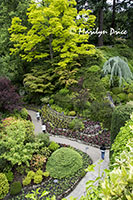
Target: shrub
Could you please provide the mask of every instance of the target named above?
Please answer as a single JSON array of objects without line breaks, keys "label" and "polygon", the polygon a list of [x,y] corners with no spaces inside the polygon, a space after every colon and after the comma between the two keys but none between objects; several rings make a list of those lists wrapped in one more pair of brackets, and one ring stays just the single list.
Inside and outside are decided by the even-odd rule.
[{"label": "shrub", "polygon": [[6,176],[8,181],[11,182],[13,181],[14,177],[13,172],[11,171],[7,171],[9,172],[5,173]]},{"label": "shrub", "polygon": [[43,179],[42,175],[39,175],[35,174],[34,179],[34,183],[37,184],[41,183]]},{"label": "shrub", "polygon": [[44,155],[47,159],[51,154],[51,152],[49,148],[47,147],[43,147],[40,151],[42,155]]},{"label": "shrub", "polygon": [[76,112],[75,111],[71,111],[67,114],[70,116],[75,116],[76,114]]},{"label": "shrub", "polygon": [[89,110],[90,112],[90,119],[94,121],[98,121],[102,123],[104,127],[110,129],[111,125],[111,121],[112,115],[113,110],[109,104],[109,102],[107,101],[99,102],[96,101],[92,102],[92,103]]},{"label": "shrub", "polygon": [[132,100],[133,102],[133,93],[129,93],[128,96],[128,100]]},{"label": "shrub", "polygon": [[35,174],[36,175],[43,175],[43,171],[40,169],[38,169]]},{"label": "shrub", "polygon": [[95,73],[100,71],[100,67],[98,65],[94,65],[90,67],[86,70],[89,72],[94,72]]},{"label": "shrub", "polygon": [[48,177],[50,175],[48,171],[44,172],[43,171],[43,176],[46,177]]},{"label": "shrub", "polygon": [[15,109],[18,110],[20,109],[22,105],[20,97],[16,92],[15,90],[16,90],[14,86],[12,85],[11,81],[6,78],[0,78],[0,111],[3,112],[7,111],[9,112],[13,112]]},{"label": "shrub", "polygon": [[119,87],[113,87],[112,90],[113,94],[117,94],[121,93],[122,89]]},{"label": "shrub", "polygon": [[48,150],[55,151],[59,148],[59,146],[56,142],[52,141],[48,147],[50,149]]},{"label": "shrub", "polygon": [[113,155],[111,157],[111,163],[114,163],[116,157],[119,157],[121,153],[125,150],[127,142],[132,140],[133,136],[133,114],[132,112],[131,118],[130,120],[126,122],[125,126],[121,127],[120,130],[120,131],[116,137],[111,149],[113,151]]},{"label": "shrub", "polygon": [[82,159],[81,155],[74,150],[70,149],[71,148],[62,147],[54,152],[48,160],[46,165],[46,169],[50,174],[53,178],[57,178],[60,179],[66,177],[68,177],[74,174],[81,168],[82,168]]},{"label": "shrub", "polygon": [[35,172],[33,171],[29,171],[27,175],[27,177],[30,177],[28,178],[33,179],[35,175]]},{"label": "shrub", "polygon": [[48,104],[49,102],[49,97],[43,97],[42,99],[41,97],[41,102],[44,104]]},{"label": "shrub", "polygon": [[49,136],[50,135],[46,134],[39,133],[36,137],[38,141],[42,142],[44,147],[48,146],[50,142]]},{"label": "shrub", "polygon": [[17,182],[13,182],[10,187],[10,194],[12,195],[16,195],[20,193],[22,188],[22,186],[20,182],[21,181],[15,181]]},{"label": "shrub", "polygon": [[82,121],[79,119],[76,118],[72,120],[69,124],[69,128],[75,130],[80,130],[84,129],[84,125]]},{"label": "shrub", "polygon": [[54,103],[54,99],[50,99],[49,102],[50,106],[51,105]]},{"label": "shrub", "polygon": [[6,196],[9,191],[9,184],[5,174],[1,173],[0,174],[0,199],[2,199]]},{"label": "shrub", "polygon": [[24,180],[22,182],[24,186],[26,186],[30,184],[31,182],[31,178],[27,176],[26,176]]},{"label": "shrub", "polygon": [[127,99],[127,94],[123,93],[121,93],[117,95],[120,99],[122,101],[126,101]]},{"label": "shrub", "polygon": [[133,105],[129,105],[127,104],[125,105],[121,105],[116,107],[112,115],[111,128],[111,145],[114,141],[114,140],[119,132],[121,127],[124,126],[126,121],[129,120],[130,116],[130,115],[133,111]]},{"label": "shrub", "polygon": [[31,164],[30,162],[31,167],[37,170],[37,169],[42,168],[43,168],[45,163],[46,163],[46,157],[42,155],[38,154],[35,155],[34,154],[31,160]]},{"label": "shrub", "polygon": [[[7,164],[7,160],[6,160],[2,158],[0,158],[0,171],[2,171],[6,168]],[[0,154],[1,156],[1,151]]]},{"label": "shrub", "polygon": [[59,94],[64,96],[68,94],[69,92],[70,91],[66,88],[64,88],[60,90],[59,93]]}]

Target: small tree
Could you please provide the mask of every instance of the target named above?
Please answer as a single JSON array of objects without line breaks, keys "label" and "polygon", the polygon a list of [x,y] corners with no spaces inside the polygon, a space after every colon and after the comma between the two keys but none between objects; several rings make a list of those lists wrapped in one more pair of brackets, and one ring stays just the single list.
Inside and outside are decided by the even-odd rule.
[{"label": "small tree", "polygon": [[3,112],[7,111],[9,112],[13,112],[14,109],[20,109],[22,104],[21,101],[20,97],[15,90],[15,88],[12,84],[11,81],[6,78],[0,78],[0,111]]},{"label": "small tree", "polygon": [[133,75],[127,63],[118,56],[117,57],[113,57],[111,58],[107,61],[105,63],[103,67],[103,71],[105,75],[109,74],[111,75],[110,78],[110,84],[114,85],[113,84],[114,76],[118,76],[119,78],[119,88],[122,84],[122,78],[127,82],[131,82],[129,81],[133,80]]}]

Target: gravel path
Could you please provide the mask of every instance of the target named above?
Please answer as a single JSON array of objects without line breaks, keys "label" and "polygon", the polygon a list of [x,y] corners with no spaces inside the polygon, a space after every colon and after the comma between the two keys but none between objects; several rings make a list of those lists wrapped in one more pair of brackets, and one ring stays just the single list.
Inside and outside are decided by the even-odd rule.
[{"label": "gravel path", "polygon": [[[79,198],[86,193],[86,182],[89,180],[95,180],[99,175],[99,171],[100,169],[100,174],[102,174],[103,170],[108,168],[109,162],[109,152],[110,151],[106,150],[105,159],[101,164],[99,164],[100,158],[100,150],[97,148],[80,143],[77,142],[69,139],[67,138],[55,136],[50,136],[50,140],[53,141],[64,144],[67,144],[81,150],[89,155],[93,161],[93,163],[95,166],[95,171],[93,172],[88,172],[76,187],[66,198],[69,199],[70,196],[77,197],[77,199],[81,199]],[[41,133],[42,132],[41,127],[41,120],[37,121],[36,118],[36,112],[30,110],[28,111],[30,115],[35,126],[35,134]]]}]

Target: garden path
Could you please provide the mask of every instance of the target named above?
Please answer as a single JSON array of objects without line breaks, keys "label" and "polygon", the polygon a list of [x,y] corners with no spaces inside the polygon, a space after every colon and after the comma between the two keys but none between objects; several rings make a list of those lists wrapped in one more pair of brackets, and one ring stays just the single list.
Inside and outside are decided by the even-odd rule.
[{"label": "garden path", "polygon": [[[88,172],[82,179],[76,187],[66,198],[67,199],[69,199],[70,196],[77,197],[77,199],[80,199],[81,196],[86,194],[86,182],[90,180],[95,180],[99,175],[99,171],[100,169],[100,174],[102,174],[103,170],[108,168],[109,162],[109,152],[110,151],[106,150],[105,159],[101,164],[99,164],[100,158],[100,150],[97,148],[90,146],[74,141],[71,140],[63,137],[54,136],[50,136],[50,140],[60,143],[65,144],[67,144],[81,150],[81,151],[85,152],[90,156],[93,161],[93,163],[95,166],[95,171],[93,172]],[[36,112],[31,110],[28,111],[30,115],[35,126],[35,134],[40,133],[42,132],[41,127],[41,120],[37,121],[36,118]]]}]

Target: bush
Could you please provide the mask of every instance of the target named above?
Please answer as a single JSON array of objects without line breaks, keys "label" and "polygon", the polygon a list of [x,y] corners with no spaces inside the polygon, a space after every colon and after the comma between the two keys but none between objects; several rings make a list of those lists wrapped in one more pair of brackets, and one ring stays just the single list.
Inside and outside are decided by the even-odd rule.
[{"label": "bush", "polygon": [[31,178],[29,177],[25,177],[25,178],[22,182],[24,187],[25,186],[26,186],[30,184],[31,182]]},{"label": "bush", "polygon": [[39,133],[36,137],[37,140],[41,142],[42,142],[44,147],[48,146],[50,142],[49,135],[47,134]]},{"label": "bush", "polygon": [[84,125],[82,121],[79,119],[76,118],[72,120],[69,124],[69,128],[75,130],[80,130],[84,129]]},{"label": "bush", "polygon": [[8,181],[11,182],[13,181],[14,177],[13,172],[11,171],[7,171],[9,172],[5,173],[6,176]]},{"label": "bush", "polygon": [[38,170],[40,167],[42,169],[43,168],[45,163],[46,163],[46,157],[42,155],[38,154],[35,155],[34,154],[31,160],[31,163],[30,164],[33,169]]},{"label": "bush", "polygon": [[35,175],[43,175],[43,171],[40,169],[36,171]]},{"label": "bush", "polygon": [[114,140],[119,132],[121,127],[124,126],[126,121],[130,119],[130,115],[133,111],[133,105],[129,105],[127,104],[125,105],[121,105],[116,107],[112,115],[111,128],[111,145],[114,141]]},{"label": "bush", "polygon": [[13,182],[10,187],[10,194],[12,195],[16,195],[20,193],[22,188],[22,186],[20,182],[18,181],[14,182]]},{"label": "bush", "polygon": [[132,100],[133,102],[133,93],[129,93],[128,96],[128,100]]},{"label": "bush", "polygon": [[60,147],[56,142],[52,141],[48,147],[50,151],[55,151]]},{"label": "bush", "polygon": [[0,199],[2,199],[6,196],[9,191],[9,184],[5,174],[1,173],[0,174]]},{"label": "bush", "polygon": [[44,104],[48,104],[49,102],[49,97],[43,97],[42,99],[41,97],[41,102]]},{"label": "bush", "polygon": [[47,159],[51,154],[51,152],[49,148],[47,147],[43,147],[40,151],[42,155],[44,155]]},{"label": "bush", "polygon": [[34,183],[37,184],[41,183],[43,179],[42,175],[39,175],[35,174],[34,179]]},{"label": "bush", "polygon": [[54,103],[54,99],[50,99],[49,102],[50,106],[51,105]]},{"label": "bush", "polygon": [[48,177],[50,175],[48,171],[44,172],[43,175],[44,177]]},{"label": "bush", "polygon": [[113,87],[112,90],[113,94],[117,94],[116,95],[120,93],[121,93],[122,89],[119,87]]},{"label": "bush", "polygon": [[28,178],[33,179],[35,175],[35,172],[33,171],[29,171],[27,175],[27,177],[30,177]]},{"label": "bush", "polygon": [[130,120],[126,122],[125,126],[120,128],[120,131],[116,137],[111,149],[113,151],[113,155],[111,157],[111,163],[112,165],[115,161],[115,158],[120,156],[121,153],[125,150],[126,146],[126,144],[129,142],[127,141],[131,141],[133,137],[133,114],[132,112],[131,118]]},{"label": "bush", "polygon": [[126,101],[127,99],[127,94],[123,93],[121,93],[117,95],[120,99],[120,101]]},{"label": "bush", "polygon": [[59,93],[59,94],[64,96],[68,94],[69,92],[70,91],[66,88],[64,88],[60,90]]},{"label": "bush", "polygon": [[70,116],[75,116],[76,114],[76,112],[75,111],[71,111],[67,114]]},{"label": "bush", "polygon": [[76,173],[78,170],[82,168],[82,159],[81,155],[74,150],[70,149],[71,148],[62,147],[54,152],[48,160],[46,165],[46,169],[50,174],[51,177],[60,179],[65,177],[69,177]]},{"label": "bush", "polygon": [[98,121],[102,123],[104,128],[106,128],[110,129],[111,125],[111,121],[112,115],[113,110],[109,104],[109,102],[107,101],[99,102],[96,101],[92,102],[92,103],[89,110],[90,112],[90,119],[94,121]]}]

